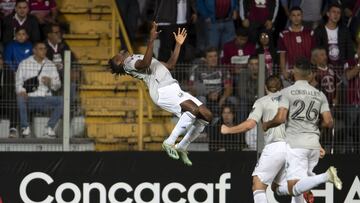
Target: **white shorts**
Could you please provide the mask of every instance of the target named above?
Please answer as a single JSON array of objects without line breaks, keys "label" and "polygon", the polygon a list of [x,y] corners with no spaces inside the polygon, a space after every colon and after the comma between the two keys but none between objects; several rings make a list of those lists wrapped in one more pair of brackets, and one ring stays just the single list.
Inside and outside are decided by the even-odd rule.
[{"label": "white shorts", "polygon": [[267,185],[271,185],[273,181],[274,182],[280,185],[283,181],[286,181],[285,177],[286,149],[286,142],[277,142],[266,145],[264,148],[252,175],[253,176],[258,176],[262,183],[266,184]]},{"label": "white shorts", "polygon": [[287,144],[286,168],[286,174],[287,180],[297,180],[305,177],[312,176],[314,175],[313,170],[316,165],[317,165],[320,155],[320,150],[318,149],[311,149],[295,148],[291,148],[289,144]]},{"label": "white shorts", "polygon": [[190,94],[182,90],[181,90],[180,86],[176,83],[172,84],[158,89],[158,94],[159,96],[157,101],[156,104],[163,109],[174,114],[179,117],[181,116],[181,108],[180,104],[185,101],[187,100],[191,100],[192,101],[198,106],[202,105],[202,102]]}]

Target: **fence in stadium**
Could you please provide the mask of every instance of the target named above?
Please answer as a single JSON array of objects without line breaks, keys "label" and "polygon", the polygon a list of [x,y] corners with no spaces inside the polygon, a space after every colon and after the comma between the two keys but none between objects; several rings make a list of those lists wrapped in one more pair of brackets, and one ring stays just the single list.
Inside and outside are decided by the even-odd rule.
[{"label": "fence in stadium", "polygon": [[[2,118],[0,124],[0,151],[47,151],[70,150],[74,151],[105,150],[161,150],[161,142],[168,136],[175,124],[177,119],[153,105],[146,93],[140,91],[137,80],[123,76],[116,79],[104,68],[94,68],[83,66],[73,63],[70,70],[70,60],[64,69],[64,81],[60,92],[54,93],[61,98],[64,106],[61,120],[56,125],[56,138],[45,136],[45,128],[51,114],[54,110],[46,111],[41,107],[29,112],[29,122],[32,135],[26,138],[9,138],[9,129],[14,123],[20,133],[19,111],[15,94],[9,94],[10,85],[3,72],[2,76],[1,111]],[[201,71],[205,67],[202,63],[184,64],[178,65],[172,74],[179,82],[183,90],[191,92],[204,103],[214,113],[214,122],[208,126],[196,142],[191,146],[191,150],[200,151],[242,151],[246,150],[255,151],[262,148],[263,138],[260,126],[246,133],[234,135],[221,135],[220,130],[221,124],[235,125],[245,120],[252,108],[253,103],[259,96],[264,95],[265,69],[264,60],[260,58],[259,70],[256,74],[245,65],[235,66],[220,66],[215,70],[221,70],[222,85],[231,83],[232,93],[220,106],[218,95],[222,95],[224,91],[223,85],[221,89],[213,95],[207,94],[208,90],[196,81]],[[359,106],[346,104],[345,97],[349,89],[346,82],[342,82],[337,86],[340,97],[337,105],[332,106],[332,111],[335,118],[335,128],[331,130],[322,130],[321,141],[327,151],[333,153],[359,153],[360,142],[359,133],[360,113]],[[9,118],[14,117],[14,122]],[[55,108],[63,108],[59,106]]]}]

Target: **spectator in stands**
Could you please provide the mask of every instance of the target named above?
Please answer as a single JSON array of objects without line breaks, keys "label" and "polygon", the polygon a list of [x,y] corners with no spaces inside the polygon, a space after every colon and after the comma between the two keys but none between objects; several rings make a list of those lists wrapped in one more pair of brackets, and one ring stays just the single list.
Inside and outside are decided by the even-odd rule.
[{"label": "spectator in stands", "polygon": [[256,54],[264,54],[265,60],[266,71],[266,75],[268,76],[279,73],[278,69],[279,68],[273,65],[278,65],[278,58],[279,58],[273,43],[271,32],[263,30],[264,31],[260,32],[259,39],[259,43],[258,41],[259,46],[256,51]]},{"label": "spectator in stands", "polygon": [[5,45],[13,40],[15,36],[15,32],[16,28],[21,26],[25,28],[29,36],[30,41],[33,43],[40,40],[40,36],[39,25],[37,19],[33,16],[29,14],[29,6],[27,0],[17,0],[15,7],[15,13],[11,15],[9,15],[3,19],[2,27],[3,37],[3,41],[4,45]]},{"label": "spectator in stands", "polygon": [[[9,43],[8,44],[5,48],[4,57],[6,66],[15,74],[21,61],[27,58],[32,55],[32,43],[28,41],[29,37],[25,28],[26,27],[17,27],[15,31],[15,40]],[[15,76],[14,74],[13,77]]]},{"label": "spectator in stands", "polygon": [[329,63],[340,68],[337,69],[342,70],[342,65],[354,55],[354,49],[353,44],[349,30],[344,26],[340,25],[339,23],[341,16],[341,8],[339,4],[333,4],[329,6],[327,13],[328,21],[324,24],[315,29],[314,33],[315,37],[315,41],[317,46],[325,47],[328,52]]},{"label": "spectator in stands", "polygon": [[336,73],[331,64],[328,64],[328,61],[326,49],[321,47],[317,47],[312,50],[312,56],[311,60],[313,64],[314,64],[316,68],[315,73],[315,86],[325,94],[329,103],[330,108],[338,104],[338,93],[339,89],[338,89],[341,81],[341,77]]},{"label": "spectator in stands", "polygon": [[329,0],[281,0],[282,5],[285,12],[288,17],[290,16],[289,8],[295,7],[299,7],[302,9],[303,13],[303,26],[308,29],[315,29],[321,23],[324,11],[324,9],[328,3]]},{"label": "spectator in stands", "polygon": [[63,60],[65,51],[70,49],[66,42],[63,41],[61,28],[59,24],[53,23],[51,23],[45,27],[45,33],[47,37],[46,41],[45,42],[47,49],[47,58],[53,62],[56,66],[60,76],[60,78],[63,78],[63,67],[64,65]]},{"label": "spectator in stands", "polygon": [[223,45],[227,42],[231,40],[235,37],[235,27],[233,21],[235,19],[238,17],[238,0],[197,0],[197,6],[199,14],[203,18],[204,18],[208,28],[207,30],[209,43],[208,41],[209,46],[215,47],[219,50],[223,49]]},{"label": "spectator in stands", "polygon": [[2,19],[7,16],[11,14],[13,14],[15,8],[16,0],[0,0],[0,19]]},{"label": "spectator in stands", "polygon": [[346,124],[347,130],[346,134],[350,138],[347,140],[345,140],[348,145],[347,148],[348,152],[360,153],[360,124],[359,126],[360,118],[360,45],[358,42],[357,47],[357,51],[356,55],[345,64],[345,73],[347,81],[346,98],[347,109],[346,114]]},{"label": "spectator in stands", "polygon": [[[327,98],[332,113],[337,115],[337,110],[336,112],[335,106],[338,104],[341,79],[332,67],[332,65],[328,63],[327,52],[325,48],[317,47],[312,50],[312,56],[311,58],[312,62],[315,66],[314,77],[314,82],[311,84],[323,92]],[[322,145],[325,150],[329,152],[332,146],[333,140],[333,133],[332,129],[325,128],[321,130],[321,137],[320,137]]]},{"label": "spectator in stands", "polygon": [[[311,50],[313,46],[314,40],[312,31],[305,28],[302,24],[302,11],[300,7],[293,7],[290,11],[290,19],[291,25],[286,29],[280,33],[280,37],[278,41],[278,47],[280,54],[280,69],[283,79],[288,80],[286,81],[291,81],[291,72],[296,60],[300,57],[307,57],[310,61],[311,54]],[[288,86],[289,83],[284,82],[284,86]]]},{"label": "spectator in stands", "polygon": [[[159,36],[160,44],[158,60],[163,61],[167,61],[170,57],[173,48],[175,44],[173,33],[179,29],[186,28],[190,25],[188,24],[195,22],[197,17],[196,5],[194,0],[157,0],[155,12],[155,21],[159,26],[159,30],[161,30]],[[187,46],[184,44],[181,49],[179,57],[178,62],[183,62],[185,58],[185,54],[184,49]]]},{"label": "spectator in stands", "polygon": [[[52,24],[48,24],[45,28],[45,31],[47,38],[45,42],[47,49],[47,58],[53,62],[56,66],[62,83],[64,83],[64,62],[63,60],[65,56],[65,51],[71,50],[70,49],[68,45],[63,39],[62,35],[62,31],[60,25],[56,23],[50,23]],[[72,99],[75,99],[76,82],[79,78],[79,69],[72,68],[71,73],[71,89],[70,93]],[[62,95],[63,92],[61,87],[58,91],[52,92],[56,95]],[[71,57],[73,62],[76,62],[75,57],[72,55]]]},{"label": "spectator in stands", "polygon": [[259,63],[258,56],[256,55],[251,55],[248,61],[247,68],[245,69],[241,69],[239,73],[234,75],[234,92],[236,97],[238,101],[237,103],[239,107],[239,114],[238,118],[241,120],[245,120],[246,119],[248,114],[251,109],[252,105],[257,98],[258,90],[258,83]]},{"label": "spectator in stands", "polygon": [[226,43],[223,48],[223,54],[222,63],[225,64],[237,64],[239,63],[237,59],[242,60],[244,58],[248,59],[248,57],[255,54],[256,52],[255,44],[252,43],[248,41],[248,30],[244,28],[238,28],[236,32],[236,36],[233,40]]},{"label": "spectator in stands", "polygon": [[38,20],[41,26],[49,23],[55,23],[57,20],[58,15],[58,11],[55,0],[29,0],[30,13],[35,16]]},{"label": "spectator in stands", "polygon": [[194,70],[190,77],[190,82],[191,92],[201,101],[208,106],[214,115],[220,115],[220,107],[229,99],[233,92],[232,85],[233,87],[231,75],[224,67],[220,67],[218,61],[218,50],[214,47],[209,47],[205,52],[205,63],[198,66]]},{"label": "spectator in stands", "polygon": [[48,24],[57,22],[58,12],[55,0],[27,0],[29,1],[30,13],[35,16],[38,20],[40,27],[40,32],[41,38],[42,40],[46,38],[45,33],[46,25]]},{"label": "spectator in stands", "polygon": [[231,126],[235,126],[237,122],[236,117],[236,112],[234,106],[231,104],[226,103],[222,106],[221,111],[221,119],[217,121],[218,122],[207,129],[207,132],[209,136],[209,150],[212,151],[241,151],[245,146],[244,135],[240,134],[225,135],[220,133],[220,126],[223,124]]},{"label": "spectator in stands", "polygon": [[16,137],[18,135],[16,126],[18,119],[17,120],[18,115],[16,103],[15,84],[15,74],[21,61],[32,55],[32,44],[28,40],[28,36],[24,27],[19,27],[16,29],[15,40],[9,43],[5,48],[4,56],[5,62],[5,68],[3,72],[4,73],[3,77],[5,85],[4,86],[4,90],[3,95],[5,99],[3,102],[6,103],[5,106],[8,118],[10,119],[10,134],[9,134],[11,138]]},{"label": "spectator in stands", "polygon": [[242,25],[246,28],[248,28],[251,35],[249,35],[249,40],[256,44],[258,37],[257,33],[264,28],[270,31],[273,29],[273,24],[277,16],[279,5],[279,0],[240,0],[240,17],[242,21]]},{"label": "spectator in stands", "polygon": [[[138,28],[138,20],[140,16],[140,12],[139,3],[137,0],[116,0],[117,5],[120,12],[120,14],[124,22],[127,32],[130,42],[133,43],[135,42],[136,33]],[[122,34],[120,34],[120,38],[122,39],[122,45],[125,45],[124,41],[122,37]]]},{"label": "spectator in stands", "polygon": [[[47,51],[45,43],[41,42],[36,42],[33,47],[33,55],[21,62],[16,73],[16,85],[17,101],[20,114],[20,125],[22,129],[21,135],[25,137],[29,136],[31,133],[28,120],[28,110],[45,111],[52,111],[51,116],[46,129],[45,135],[51,137],[55,137],[54,127],[62,115],[63,109],[63,101],[61,97],[56,96],[52,96],[52,90],[56,91],[61,87],[61,83],[56,66],[53,62],[46,58],[46,51]],[[30,89],[25,86],[32,77],[37,77],[38,81],[38,86]]]}]

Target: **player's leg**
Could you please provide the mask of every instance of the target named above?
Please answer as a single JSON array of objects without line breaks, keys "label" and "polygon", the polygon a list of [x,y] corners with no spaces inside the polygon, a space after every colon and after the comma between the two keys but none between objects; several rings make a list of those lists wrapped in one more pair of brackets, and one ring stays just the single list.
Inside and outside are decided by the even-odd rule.
[{"label": "player's leg", "polygon": [[267,185],[261,182],[260,178],[257,176],[253,176],[253,184],[252,189],[253,193],[254,203],[267,203],[266,193]]},{"label": "player's leg", "polygon": [[[201,103],[199,100],[199,105],[197,105],[189,99],[185,91],[184,93],[176,82],[174,84],[157,89],[159,95],[157,101],[156,99],[156,104],[163,109],[169,112],[173,113],[179,117],[179,119],[176,125],[167,139],[163,143],[163,147],[164,149],[170,157],[175,159],[179,159],[179,155],[175,148],[175,143],[177,139],[180,135],[184,135],[194,123],[199,112],[199,106]],[[183,103],[188,104],[189,108],[184,109],[181,105]]]},{"label": "player's leg", "polygon": [[[212,119],[212,114],[208,108],[204,105],[199,105],[201,106],[197,107],[198,111],[196,115],[196,120],[193,125],[189,129],[184,137],[178,145],[178,149],[186,150],[191,142],[193,142],[200,134],[209,123]],[[186,101],[181,104],[182,108],[182,109],[190,111],[196,107],[189,105],[196,105],[195,103],[191,101],[191,102]]]},{"label": "player's leg", "polygon": [[[318,175],[310,176],[302,178],[296,183],[294,185],[292,190],[294,195],[302,194],[303,192],[311,190],[311,189],[316,187],[321,184],[328,182],[330,182],[334,184],[336,188],[340,190],[342,187],[342,183],[340,179],[338,178],[336,169],[335,168],[331,166],[326,172]],[[319,150],[311,150],[311,152],[309,155],[309,159],[308,163],[309,167],[308,170],[308,174],[312,172],[314,167],[317,165],[319,157]]]},{"label": "player's leg", "polygon": [[179,159],[179,155],[174,146],[177,139],[180,135],[185,134],[185,132],[191,128],[193,124],[196,120],[196,116],[193,114],[198,110],[194,109],[193,112],[187,111],[183,113],[182,114],[179,119],[177,123],[169,136],[163,143],[163,147],[170,157],[174,159]]},{"label": "player's leg", "polygon": [[280,183],[285,177],[284,169],[286,154],[286,142],[276,142],[278,143],[273,143],[266,145],[256,166],[252,174],[253,178],[253,184],[252,188],[253,192],[254,200],[255,203],[266,203],[267,201],[266,194],[266,190],[268,186],[274,181]]},{"label": "player's leg", "polygon": [[182,111],[185,111],[193,113],[196,117],[196,121],[194,123],[188,130],[184,137],[175,147],[178,152],[181,159],[186,165],[191,166],[192,164],[191,160],[188,158],[187,153],[187,149],[191,142],[192,142],[197,138],[212,119],[212,115],[210,111],[199,101],[196,99],[190,99],[192,100],[187,100],[183,102],[180,104]]}]

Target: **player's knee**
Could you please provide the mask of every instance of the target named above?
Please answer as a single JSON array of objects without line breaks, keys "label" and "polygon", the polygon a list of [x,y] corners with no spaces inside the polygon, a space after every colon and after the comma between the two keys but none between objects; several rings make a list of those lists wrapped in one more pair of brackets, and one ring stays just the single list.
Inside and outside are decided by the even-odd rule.
[{"label": "player's knee", "polygon": [[252,189],[253,191],[260,190],[266,190],[267,186],[266,184],[262,183],[258,176],[253,176],[253,182]]},{"label": "player's knee", "polygon": [[197,106],[195,106],[191,108],[190,113],[194,115],[195,117],[199,117],[200,113],[199,107]]}]

